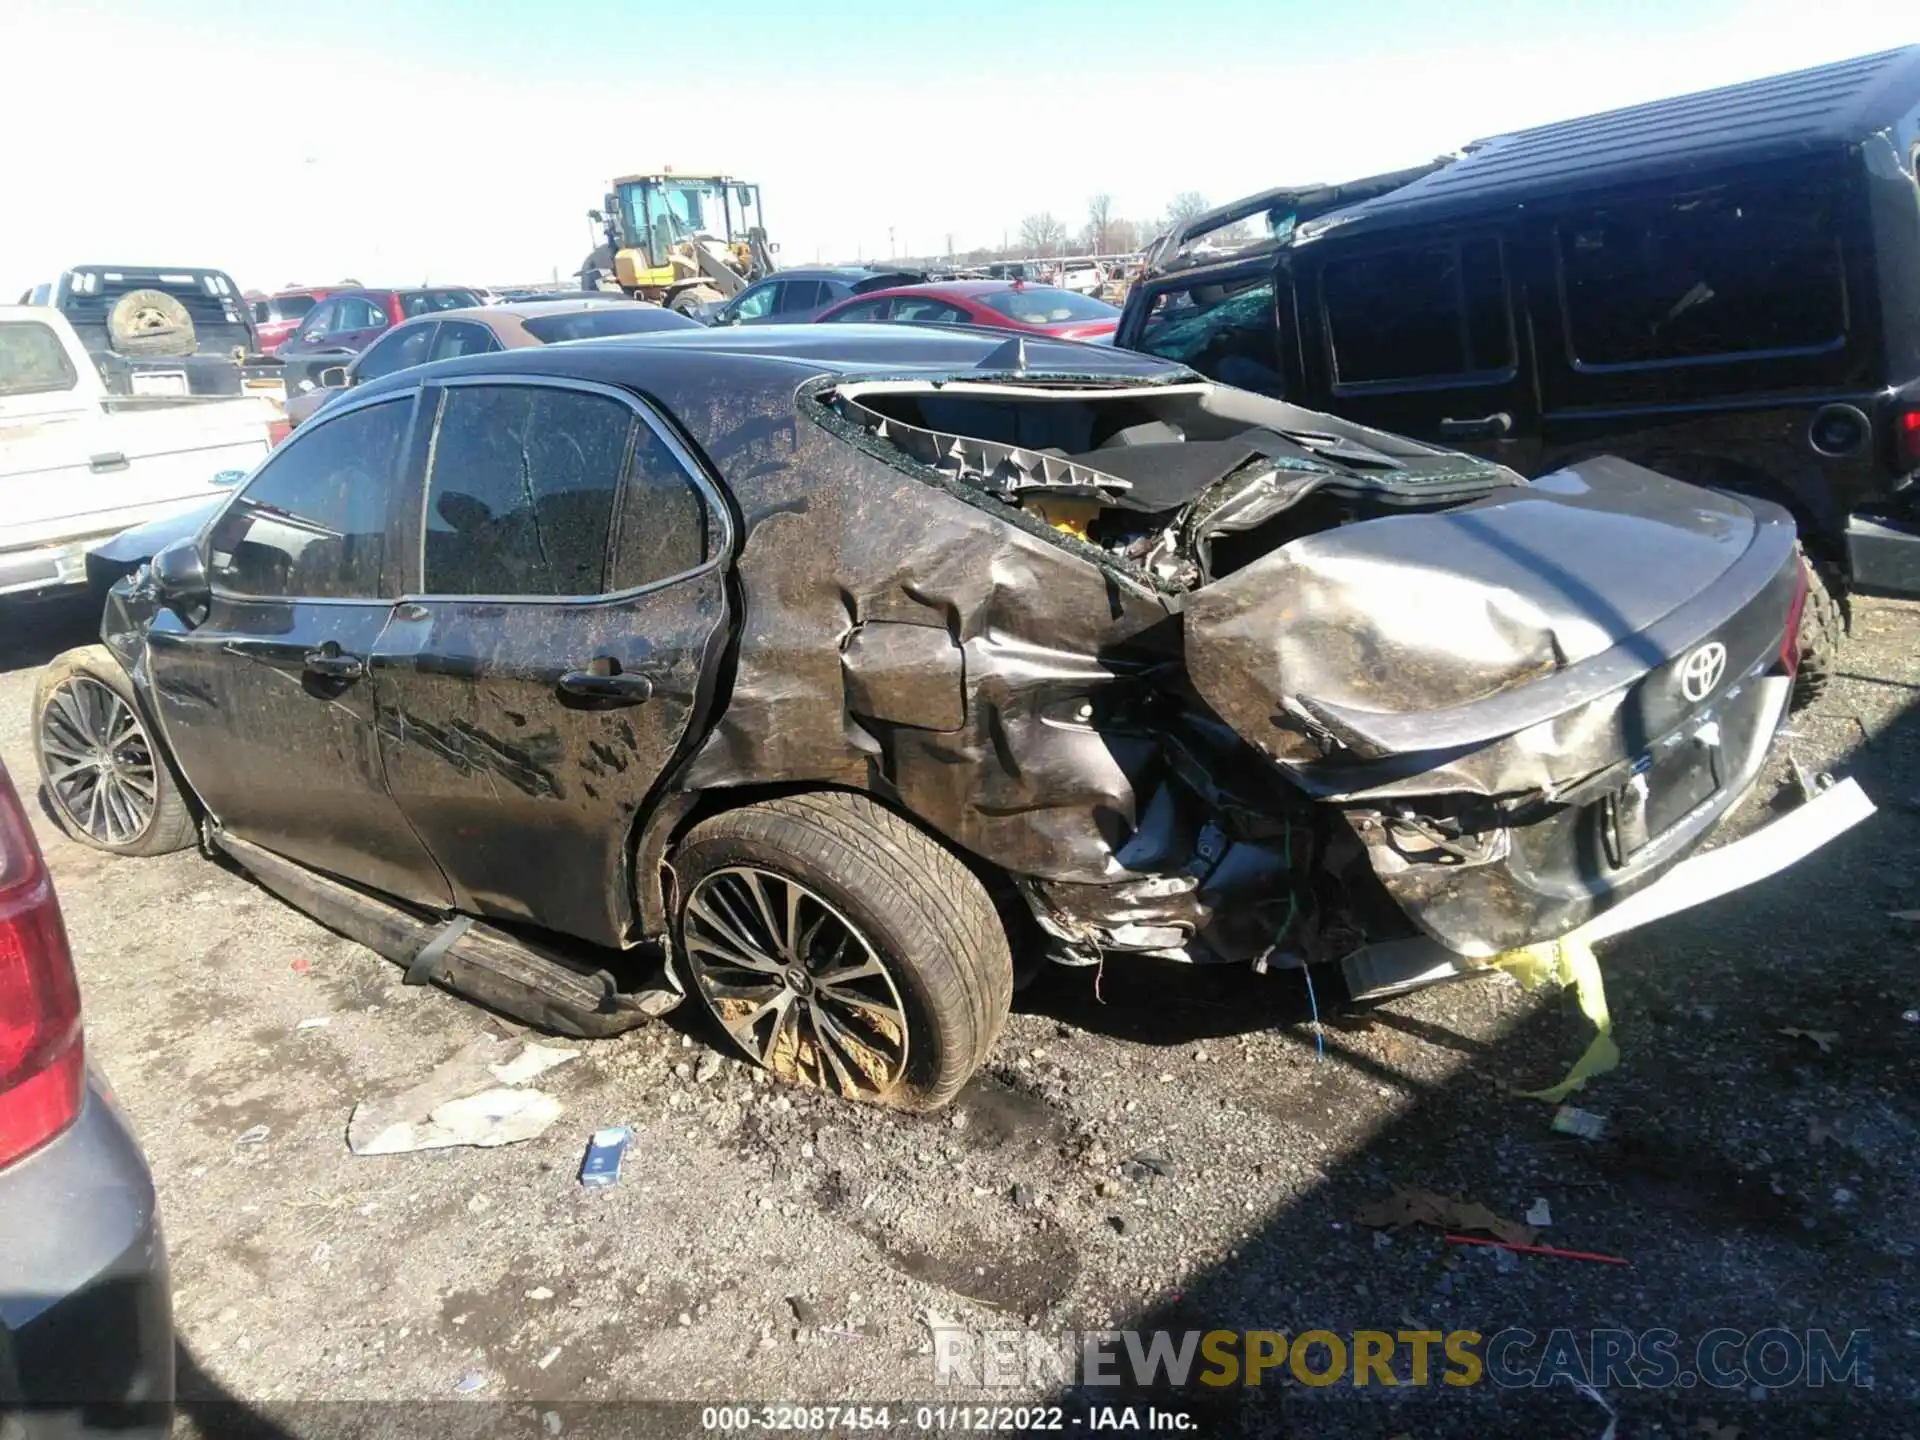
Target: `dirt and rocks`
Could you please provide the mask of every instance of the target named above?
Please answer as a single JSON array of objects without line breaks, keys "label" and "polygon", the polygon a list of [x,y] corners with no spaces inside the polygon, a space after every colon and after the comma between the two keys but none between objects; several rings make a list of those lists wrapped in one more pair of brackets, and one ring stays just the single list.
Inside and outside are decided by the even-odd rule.
[{"label": "dirt and rocks", "polygon": [[[1794,751],[1810,770],[1857,776],[1883,811],[1786,877],[1614,942],[1602,954],[1624,1064],[1575,1099],[1608,1122],[1597,1143],[1551,1132],[1552,1108],[1510,1092],[1554,1080],[1586,1042],[1573,996],[1530,992],[1496,976],[1327,1017],[1320,1055],[1298,976],[1174,972],[1149,964],[1050,974],[1024,994],[991,1063],[951,1113],[923,1120],[850,1107],[778,1085],[707,1049],[707,1031],[681,1016],[583,1052],[537,1080],[565,1109],[544,1136],[514,1146],[355,1158],[344,1137],[356,1100],[407,1088],[476,1037],[514,1027],[440,992],[402,987],[400,971],[197,854],[124,861],[76,847],[39,816],[85,987],[88,1043],[151,1154],[171,1247],[184,1393],[286,1415],[315,1400],[487,1402],[634,1399],[867,1402],[983,1397],[935,1386],[929,1316],[978,1330],[1229,1329],[1675,1331],[1683,1360],[1710,1330],[1869,1331],[1863,1387],[1604,1387],[1622,1436],[1903,1434],[1920,1427],[1920,1335],[1907,1295],[1916,1273],[1920,925],[1889,913],[1920,906],[1920,606],[1863,600],[1841,680],[1795,727]],[[1600,1435],[1608,1415],[1566,1380],[1542,1388],[1304,1385],[1281,1366],[1259,1388],[1160,1397],[1214,1434]],[[1430,1229],[1369,1230],[1355,1216],[1402,1186],[1466,1199],[1513,1219],[1548,1201],[1540,1243],[1624,1257],[1628,1267],[1449,1246]],[[89,634],[85,615],[40,610],[0,631],[0,756],[31,796],[30,704],[37,665]],[[619,1123],[634,1128],[619,1186],[582,1189],[575,1176],[591,1131]],[[1106,1392],[1036,1383],[987,1398],[1064,1398],[1071,1429]],[[1776,801],[1763,793],[1738,818],[1751,827]],[[1792,792],[1783,763],[1768,789]]]}]

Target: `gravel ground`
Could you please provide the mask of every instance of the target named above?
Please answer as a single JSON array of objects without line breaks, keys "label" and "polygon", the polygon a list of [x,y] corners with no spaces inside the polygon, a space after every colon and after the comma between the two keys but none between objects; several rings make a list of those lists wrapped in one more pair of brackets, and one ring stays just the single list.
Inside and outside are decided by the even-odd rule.
[{"label": "gravel ground", "polygon": [[[1916,1269],[1916,928],[1887,913],[1920,904],[1920,744],[1909,702],[1920,681],[1920,607],[1861,601],[1844,679],[1796,728],[1795,750],[1811,769],[1858,776],[1883,812],[1784,878],[1616,941],[1602,953],[1624,1063],[1577,1100],[1610,1123],[1598,1144],[1550,1132],[1551,1108],[1509,1092],[1555,1079],[1586,1042],[1573,998],[1485,978],[1330,1017],[1319,1056],[1298,977],[1195,974],[1148,966],[1052,973],[1022,995],[1000,1047],[952,1115],[916,1120],[834,1104],[709,1059],[703,1031],[678,1017],[583,1052],[539,1081],[566,1109],[545,1136],[516,1146],[357,1159],[343,1138],[354,1101],[410,1085],[475,1038],[517,1030],[441,992],[402,988],[398,970],[197,854],[123,861],[74,846],[39,816],[85,987],[89,1041],[152,1156],[171,1248],[185,1393],[257,1406],[297,1432],[303,1400],[893,1400],[935,1397],[928,1313],[977,1329],[1439,1329],[1670,1328],[1684,1354],[1712,1328],[1868,1331],[1871,1388],[1608,1388],[1622,1436],[1901,1435],[1920,1427],[1915,1317],[1903,1298]],[[1389,1436],[1600,1435],[1602,1405],[1563,1382],[1544,1389],[1306,1386],[1276,1370],[1259,1391],[1177,1397],[1205,1432]],[[1354,1217],[1399,1185],[1465,1197],[1516,1220],[1542,1197],[1553,1217],[1541,1242],[1623,1257],[1630,1267],[1448,1248],[1433,1231],[1374,1232]],[[0,628],[0,755],[26,790],[35,774],[27,728],[36,666],[88,637],[87,617],[43,610]],[[588,1133],[609,1123],[635,1127],[622,1185],[590,1192],[574,1181]],[[1744,827],[1765,819],[1781,774],[1738,817]],[[1088,1390],[1064,1394],[1072,1429],[1084,1416]],[[1045,1398],[1045,1384],[996,1398]]]}]

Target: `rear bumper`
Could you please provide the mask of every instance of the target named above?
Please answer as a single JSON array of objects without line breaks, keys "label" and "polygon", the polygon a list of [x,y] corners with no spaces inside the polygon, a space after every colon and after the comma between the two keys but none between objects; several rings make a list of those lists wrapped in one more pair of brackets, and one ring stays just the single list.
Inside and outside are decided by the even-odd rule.
[{"label": "rear bumper", "polygon": [[92,535],[79,539],[0,552],[0,596],[31,594],[85,585],[87,581],[86,556],[89,549],[106,536]]},{"label": "rear bumper", "polygon": [[123,1118],[91,1075],[86,1103],[77,1123],[57,1139],[0,1174],[0,1434],[34,1440],[111,1433],[117,1437],[165,1436],[175,1391],[170,1282],[150,1171]]}]

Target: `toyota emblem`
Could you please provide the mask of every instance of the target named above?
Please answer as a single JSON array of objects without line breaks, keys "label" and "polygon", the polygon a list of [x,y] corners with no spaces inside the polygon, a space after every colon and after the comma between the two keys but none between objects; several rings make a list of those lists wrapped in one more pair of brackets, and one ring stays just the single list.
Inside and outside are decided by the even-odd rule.
[{"label": "toyota emblem", "polygon": [[1725,646],[1718,642],[1709,642],[1687,655],[1680,668],[1680,682],[1684,697],[1690,702],[1700,702],[1713,692],[1718,685],[1724,673],[1727,657]]}]

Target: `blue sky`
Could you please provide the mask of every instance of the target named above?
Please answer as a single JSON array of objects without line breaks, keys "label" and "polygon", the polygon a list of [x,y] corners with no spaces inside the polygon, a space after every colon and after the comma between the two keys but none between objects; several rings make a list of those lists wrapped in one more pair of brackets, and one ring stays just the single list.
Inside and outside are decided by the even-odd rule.
[{"label": "blue sky", "polygon": [[888,254],[889,227],[901,254],[995,242],[1027,213],[1048,208],[1077,229],[1091,193],[1109,192],[1122,215],[1153,217],[1182,189],[1219,201],[1272,184],[1347,177],[1416,162],[1488,133],[1920,40],[1920,19],[1883,0],[1607,0],[1603,3],[1209,0],[801,4],[743,0],[698,9],[607,0],[303,4],[186,0],[157,5],[0,0],[0,46],[12,73],[0,104],[10,134],[44,138],[8,147],[9,222],[0,228],[0,298],[85,259],[221,264],[249,286],[327,280],[512,282],[573,270],[588,247],[587,210],[611,175],[668,163],[683,171],[716,168],[762,182],[767,221],[787,263]]}]

